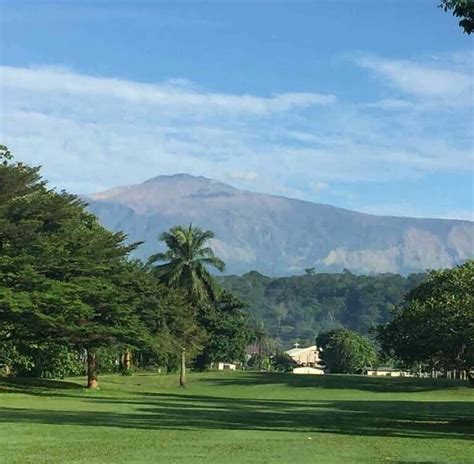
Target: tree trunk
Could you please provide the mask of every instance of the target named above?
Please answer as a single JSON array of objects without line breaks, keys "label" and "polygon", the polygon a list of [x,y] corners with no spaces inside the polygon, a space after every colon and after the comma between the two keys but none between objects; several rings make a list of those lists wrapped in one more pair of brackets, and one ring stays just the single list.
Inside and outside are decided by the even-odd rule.
[{"label": "tree trunk", "polygon": [[467,377],[471,387],[474,387],[474,376],[470,370],[468,370],[467,373]]},{"label": "tree trunk", "polygon": [[87,352],[87,388],[94,389],[98,388],[97,373],[97,356],[96,351],[88,349]]},{"label": "tree trunk", "polygon": [[179,382],[180,386],[181,387],[185,388],[186,386],[186,356],[185,352],[186,352],[185,348],[182,349],[181,357],[180,376]]},{"label": "tree trunk", "polygon": [[123,358],[122,366],[124,371],[126,372],[130,371],[131,367],[132,355],[131,351],[128,349],[124,351]]}]

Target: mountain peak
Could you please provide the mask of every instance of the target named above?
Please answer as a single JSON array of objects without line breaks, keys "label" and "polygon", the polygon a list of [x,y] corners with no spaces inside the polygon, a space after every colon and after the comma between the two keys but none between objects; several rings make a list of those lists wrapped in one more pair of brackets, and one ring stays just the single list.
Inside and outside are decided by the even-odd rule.
[{"label": "mountain peak", "polygon": [[201,176],[196,176],[186,173],[175,173],[177,174],[163,175],[159,175],[149,179],[143,182],[144,184],[148,183],[172,181],[193,181],[197,180],[201,181],[214,182],[212,179]]},{"label": "mountain peak", "polygon": [[345,268],[358,273],[398,272],[406,273],[453,266],[473,257],[474,222],[448,220],[387,217],[369,215],[321,204],[240,190],[220,182],[200,176],[182,173],[171,175],[160,175],[140,184],[115,188],[92,196],[89,208],[98,215],[104,225],[113,230],[122,230],[128,233],[131,241],[145,241],[136,254],[144,259],[157,252],[160,246],[155,237],[176,224],[193,224],[216,233],[212,245],[218,255],[224,259],[230,272],[246,272],[252,269],[271,275],[285,275],[303,272],[306,267],[315,267],[322,271],[340,271]]}]

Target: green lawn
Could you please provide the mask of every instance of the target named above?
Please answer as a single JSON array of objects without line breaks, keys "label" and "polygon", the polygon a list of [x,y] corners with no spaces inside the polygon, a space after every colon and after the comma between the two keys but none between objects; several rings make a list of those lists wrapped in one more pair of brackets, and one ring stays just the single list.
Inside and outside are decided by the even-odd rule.
[{"label": "green lawn", "polygon": [[474,463],[474,391],[461,383],[440,380],[373,378],[358,376],[302,376],[279,374],[224,372],[189,375],[189,387],[185,391],[176,387],[177,375],[102,376],[100,391],[86,391],[81,386],[83,380],[14,382],[0,380],[0,463],[19,463],[181,463],[272,463]]}]

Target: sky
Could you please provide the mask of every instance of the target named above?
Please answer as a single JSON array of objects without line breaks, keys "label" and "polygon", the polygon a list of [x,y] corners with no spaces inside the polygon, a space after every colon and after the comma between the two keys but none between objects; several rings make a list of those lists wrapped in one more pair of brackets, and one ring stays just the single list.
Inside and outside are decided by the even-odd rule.
[{"label": "sky", "polygon": [[463,33],[453,16],[437,7],[439,0],[205,1],[12,1],[0,0],[0,143],[8,145],[17,159],[43,167],[43,173],[52,186],[83,195],[116,186],[138,183],[161,174],[186,173],[206,176],[247,190],[277,194],[377,214],[404,216],[474,219],[474,112],[473,38]]}]

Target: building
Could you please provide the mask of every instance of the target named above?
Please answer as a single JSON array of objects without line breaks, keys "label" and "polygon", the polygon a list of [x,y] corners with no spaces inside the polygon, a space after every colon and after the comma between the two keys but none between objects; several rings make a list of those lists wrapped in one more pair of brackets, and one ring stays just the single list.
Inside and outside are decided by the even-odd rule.
[{"label": "building", "polygon": [[296,374],[306,374],[319,375],[323,375],[324,373],[324,368],[320,366],[316,366],[318,367],[298,367],[293,369],[293,373]]},{"label": "building", "polygon": [[294,348],[285,352],[297,363],[298,367],[320,367],[319,364],[320,363],[319,350],[316,345],[314,345],[307,347],[300,347],[296,343]]},{"label": "building", "polygon": [[373,376],[377,376],[400,377],[407,377],[412,376],[410,372],[408,371],[404,371],[399,369],[386,367],[371,368],[369,367],[370,368],[365,368],[365,371],[366,375]]},{"label": "building", "polygon": [[236,370],[236,364],[232,363],[217,362],[217,370]]}]

